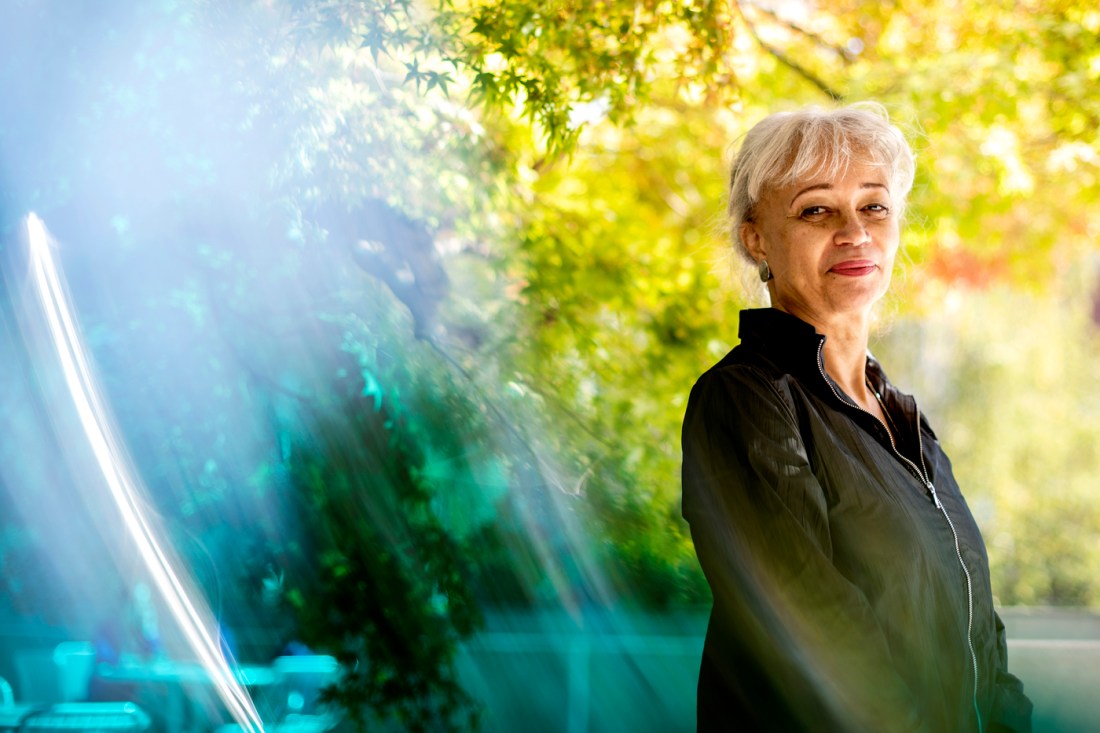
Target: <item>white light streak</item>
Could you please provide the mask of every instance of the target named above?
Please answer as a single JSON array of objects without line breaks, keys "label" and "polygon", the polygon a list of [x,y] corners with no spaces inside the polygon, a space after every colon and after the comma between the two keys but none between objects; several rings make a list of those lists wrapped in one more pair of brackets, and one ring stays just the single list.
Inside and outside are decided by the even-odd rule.
[{"label": "white light streak", "polygon": [[124,525],[152,576],[154,583],[233,719],[248,733],[263,733],[263,724],[248,693],[240,683],[204,618],[211,618],[206,608],[193,602],[160,544],[149,519],[143,511],[141,499],[144,490],[132,475],[118,439],[113,434],[108,412],[97,391],[90,362],[66,297],[61,278],[51,255],[48,235],[42,221],[32,212],[26,219],[33,280],[65,378],[82,426]]}]

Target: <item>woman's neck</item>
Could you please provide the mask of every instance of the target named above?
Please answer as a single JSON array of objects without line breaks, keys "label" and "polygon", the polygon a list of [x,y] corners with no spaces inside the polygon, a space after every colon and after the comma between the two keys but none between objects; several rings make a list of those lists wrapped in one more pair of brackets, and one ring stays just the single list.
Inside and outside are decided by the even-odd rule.
[{"label": "woman's neck", "polygon": [[866,369],[870,322],[870,309],[865,312],[840,314],[828,319],[811,317],[795,314],[815,327],[817,332],[826,336],[823,353],[824,367],[827,373],[847,395],[866,407],[868,401],[874,399],[866,385]]},{"label": "woman's neck", "polygon": [[867,396],[866,379],[867,348],[868,338],[866,334],[843,335],[834,333],[824,333],[827,337],[823,351],[824,366],[827,373],[846,394],[862,404]]}]

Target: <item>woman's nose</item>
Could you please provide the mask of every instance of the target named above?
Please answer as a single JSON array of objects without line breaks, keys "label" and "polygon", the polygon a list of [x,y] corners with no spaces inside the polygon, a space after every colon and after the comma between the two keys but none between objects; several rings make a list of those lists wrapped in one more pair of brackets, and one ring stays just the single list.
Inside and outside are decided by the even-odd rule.
[{"label": "woman's nose", "polygon": [[838,229],[834,235],[834,242],[839,245],[851,245],[858,246],[868,243],[870,239],[866,226],[857,212],[849,212],[842,215]]}]

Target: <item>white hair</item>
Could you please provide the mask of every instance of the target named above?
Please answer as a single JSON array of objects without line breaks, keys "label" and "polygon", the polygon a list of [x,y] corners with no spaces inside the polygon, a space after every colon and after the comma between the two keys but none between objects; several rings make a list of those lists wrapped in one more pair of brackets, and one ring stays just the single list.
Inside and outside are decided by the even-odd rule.
[{"label": "white hair", "polygon": [[885,168],[896,212],[901,215],[914,178],[915,165],[913,152],[901,131],[890,122],[886,109],[878,103],[864,102],[832,110],[810,107],[791,112],[775,113],[758,122],[745,136],[730,169],[728,212],[733,240],[742,255],[750,257],[740,237],[741,224],[753,219],[753,210],[766,189],[780,188],[810,176],[836,177],[844,174],[851,162]]}]

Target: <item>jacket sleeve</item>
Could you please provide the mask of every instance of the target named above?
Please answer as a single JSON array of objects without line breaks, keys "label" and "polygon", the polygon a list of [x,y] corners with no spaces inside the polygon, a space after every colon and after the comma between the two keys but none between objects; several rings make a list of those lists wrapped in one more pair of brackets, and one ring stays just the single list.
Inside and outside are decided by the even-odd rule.
[{"label": "jacket sleeve", "polygon": [[683,513],[690,525],[696,551],[715,600],[703,665],[718,666],[717,678],[729,681],[732,701],[745,680],[753,677],[751,699],[769,699],[798,729],[841,731],[924,731],[918,706],[892,663],[887,644],[866,597],[833,566],[825,490],[813,473],[793,408],[771,380],[750,367],[735,366],[714,370],[703,376],[691,392],[683,430]]},{"label": "jacket sleeve", "polygon": [[1024,687],[1021,681],[1007,671],[1007,647],[1005,627],[1000,617],[995,612],[994,616],[997,635],[998,663],[994,691],[993,708],[990,724],[990,733],[1031,733],[1032,702],[1024,695]]}]

